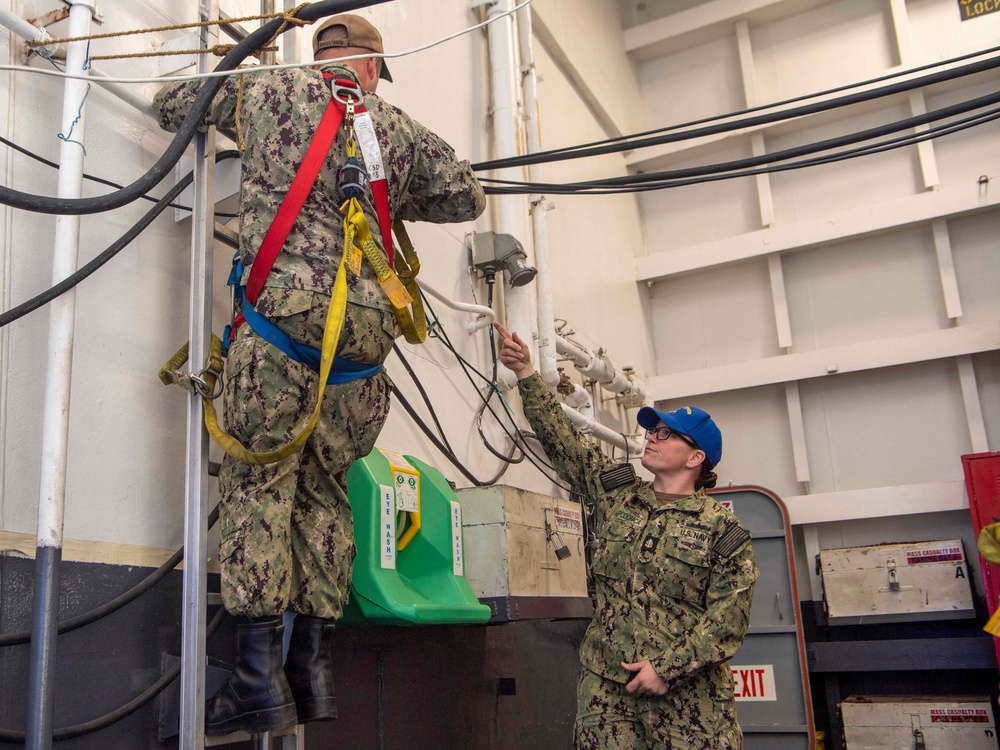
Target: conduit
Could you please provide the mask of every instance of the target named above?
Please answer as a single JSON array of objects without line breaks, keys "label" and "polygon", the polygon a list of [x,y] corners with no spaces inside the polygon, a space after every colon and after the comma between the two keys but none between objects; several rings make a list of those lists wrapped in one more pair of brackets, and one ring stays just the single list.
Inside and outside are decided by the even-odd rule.
[{"label": "conduit", "polygon": [[[0,10],[0,24],[24,39],[31,42],[46,42],[53,39],[46,29],[37,27],[6,10]],[[137,95],[127,88],[113,82],[101,80],[106,75],[91,67],[89,73],[92,78],[110,93],[129,104],[148,117],[154,117],[150,102]],[[58,56],[65,50],[62,45],[55,44],[32,48],[34,52],[47,60]]]},{"label": "conduit", "polygon": [[[71,289],[51,303],[42,434],[42,445],[33,608],[33,637],[31,642],[26,747],[32,750],[52,748],[54,698],[54,672],[58,621],[59,569],[62,549],[75,311],[75,290]],[[89,85],[85,80],[66,79],[64,87],[58,184],[58,197],[62,200],[79,198],[82,194],[85,126],[85,100]],[[53,283],[58,283],[76,270],[79,254],[80,216],[63,216],[56,218],[53,260]],[[89,36],[96,7],[88,0],[72,3],[69,14],[69,36]],[[81,40],[67,45],[66,70],[87,76],[88,44]]]},{"label": "conduit", "polygon": [[[536,274],[535,289],[537,300],[538,352],[539,375],[550,388],[554,388],[560,381],[556,360],[554,312],[552,299],[550,254],[548,249],[547,216],[549,203],[544,195],[530,195],[529,199]],[[517,13],[518,35],[521,65],[523,106],[527,151],[529,155],[541,151],[541,141],[537,97],[537,78],[533,47],[532,10],[528,6]],[[542,168],[535,163],[528,168],[529,182],[542,182]]]},{"label": "conduit", "polygon": [[[514,0],[486,0],[472,3],[474,7],[487,5],[487,19],[495,19],[488,27],[488,42],[490,65],[492,123],[496,156],[498,160],[519,156],[519,123],[520,117],[517,92],[519,87],[515,74],[518,68],[513,22],[510,15],[499,17],[513,9]],[[531,314],[531,293],[526,286],[512,287],[505,275],[504,295],[505,323],[508,330],[517,332],[530,347],[534,347],[534,325]],[[518,195],[505,195],[495,198],[495,224],[497,233],[509,234],[525,243],[526,235],[524,198]],[[496,178],[514,180],[524,176],[518,167],[506,167],[497,170]],[[509,370],[503,369],[499,375],[502,387],[513,388],[517,379]]]},{"label": "conduit", "polygon": [[556,341],[558,352],[572,361],[575,367],[586,376],[599,382],[605,390],[627,398],[629,405],[640,405],[648,397],[643,384],[634,374],[627,374],[618,370],[614,363],[602,352],[596,354],[576,342],[557,336]]},{"label": "conduit", "polygon": [[450,298],[423,279],[418,279],[417,283],[421,290],[437,299],[453,310],[478,315],[477,319],[465,324],[466,330],[471,333],[482,329],[492,324],[496,317],[493,309],[487,306],[460,302]]}]

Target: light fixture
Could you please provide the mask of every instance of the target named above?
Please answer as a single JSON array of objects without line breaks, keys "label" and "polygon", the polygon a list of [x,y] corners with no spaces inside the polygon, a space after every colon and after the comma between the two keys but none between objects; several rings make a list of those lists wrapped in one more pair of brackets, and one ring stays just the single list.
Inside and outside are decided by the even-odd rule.
[{"label": "light fixture", "polygon": [[472,235],[472,265],[483,273],[487,280],[491,283],[497,272],[507,271],[510,287],[520,287],[530,282],[537,274],[537,270],[525,264],[527,257],[520,242],[511,235],[491,232],[482,232]]}]

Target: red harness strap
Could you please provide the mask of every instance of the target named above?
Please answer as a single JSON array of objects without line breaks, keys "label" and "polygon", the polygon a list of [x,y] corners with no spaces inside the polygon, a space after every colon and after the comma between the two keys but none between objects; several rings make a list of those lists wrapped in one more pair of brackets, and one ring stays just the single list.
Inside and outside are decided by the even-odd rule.
[{"label": "red harness strap", "polygon": [[[267,231],[252,265],[245,292],[245,298],[251,305],[255,305],[274,263],[312,188],[343,120],[347,105],[332,95],[304,157],[271,225]],[[387,182],[384,178],[371,183],[372,191],[381,232],[390,267],[393,263],[391,223],[388,195]],[[334,79],[334,86],[347,92],[357,92],[358,102],[355,106],[355,111],[361,113],[366,111],[361,101],[361,90],[352,80]],[[244,321],[240,314],[234,322],[233,331]],[[331,73],[322,73],[325,79],[334,78]]]}]

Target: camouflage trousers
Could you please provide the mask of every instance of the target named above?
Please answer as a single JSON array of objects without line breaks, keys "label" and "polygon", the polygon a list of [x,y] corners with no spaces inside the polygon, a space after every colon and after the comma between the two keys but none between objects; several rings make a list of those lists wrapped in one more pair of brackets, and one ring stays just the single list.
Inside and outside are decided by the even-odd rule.
[{"label": "camouflage trousers", "polygon": [[[370,453],[387,416],[392,385],[385,372],[368,379],[325,387],[321,415],[303,450],[278,463],[256,467],[225,456],[220,474],[220,552],[222,600],[228,612],[250,617],[271,616],[288,610],[321,618],[339,618],[348,599],[355,551],[352,514],[346,491],[346,472],[354,460]],[[288,357],[242,325],[226,358],[224,404],[226,430],[249,449],[258,452],[276,449],[294,437],[307,422],[315,403],[318,374]],[[262,294],[256,309],[296,340],[319,349],[329,300],[325,295],[295,290],[267,289]],[[386,359],[398,330],[393,313],[349,304],[337,354],[357,362],[374,364]]]},{"label": "camouflage trousers", "polygon": [[733,711],[730,721],[722,722],[721,731],[701,732],[692,723],[699,712],[698,699],[679,690],[672,690],[662,697],[630,695],[623,684],[603,677],[583,667],[577,689],[577,712],[575,726],[575,750],[744,750],[743,735]]}]

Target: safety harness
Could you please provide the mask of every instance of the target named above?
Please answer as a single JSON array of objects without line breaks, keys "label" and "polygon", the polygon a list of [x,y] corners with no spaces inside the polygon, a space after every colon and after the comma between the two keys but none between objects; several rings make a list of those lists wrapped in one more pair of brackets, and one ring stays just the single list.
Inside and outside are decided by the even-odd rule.
[{"label": "safety harness", "polygon": [[[369,365],[354,362],[335,355],[345,318],[347,302],[347,268],[356,275],[361,273],[362,260],[367,259],[389,300],[408,343],[422,343],[426,337],[426,320],[416,279],[420,263],[401,221],[391,221],[386,177],[372,119],[364,108],[361,89],[354,81],[322,73],[331,86],[331,98],[290,187],[255,256],[245,288],[240,285],[244,269],[237,257],[229,282],[234,288],[234,303],[240,310],[224,334],[225,342],[213,334],[208,366],[196,375],[179,372],[187,358],[187,343],[160,370],[159,377],[166,384],[177,383],[202,396],[206,428],[214,440],[230,455],[243,462],[257,465],[281,461],[302,448],[319,419],[325,386],[371,377],[382,371],[383,364]],[[344,230],[344,250],[333,285],[320,350],[295,341],[255,308],[271,269],[301,211],[342,124],[347,130],[347,163],[341,168],[338,181]],[[236,331],[243,323],[291,358],[319,372],[315,405],[306,427],[287,444],[269,452],[252,452],[220,428],[212,400],[222,393],[216,383],[223,370],[223,356]],[[381,252],[373,237],[359,200],[370,186],[386,253]],[[392,244],[392,230],[396,231],[401,253],[394,254]],[[359,144],[364,157],[367,174],[356,158]]]}]

